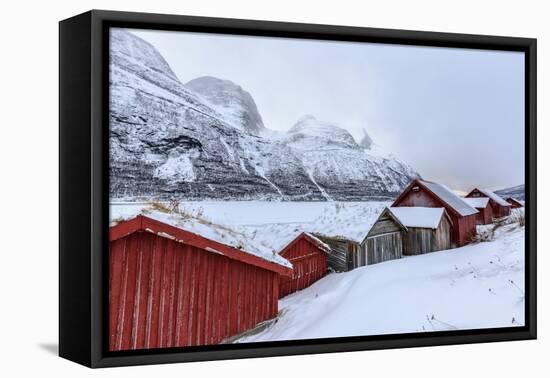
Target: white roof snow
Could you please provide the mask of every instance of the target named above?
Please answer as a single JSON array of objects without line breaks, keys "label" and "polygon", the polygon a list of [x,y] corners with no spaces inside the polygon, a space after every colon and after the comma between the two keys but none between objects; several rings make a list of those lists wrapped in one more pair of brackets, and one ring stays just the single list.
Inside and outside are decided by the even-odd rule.
[{"label": "white roof snow", "polygon": [[318,247],[328,253],[332,252],[331,251],[331,247],[327,244],[318,238],[314,235],[306,232],[305,234],[316,243]]},{"label": "white roof snow", "polygon": [[478,209],[487,207],[487,206],[489,202],[489,198],[487,197],[476,197],[472,198],[463,198],[463,200],[473,207]]},{"label": "white roof snow", "polygon": [[457,195],[450,189],[444,185],[437,183],[428,181],[420,180],[420,182],[439,197],[456,211],[462,216],[466,216],[478,213],[478,211]]},{"label": "white roof snow", "polygon": [[[279,251],[283,248],[301,233],[304,232],[322,237],[339,238],[346,239],[360,244],[384,209],[392,203],[385,201],[383,202],[352,202],[342,203],[338,202],[300,203],[292,204],[297,210],[291,212],[284,202],[257,203],[265,209],[269,208],[269,214],[278,216],[265,218],[265,221],[258,221],[256,224],[251,220],[242,225],[237,225],[238,229],[244,229],[253,238],[253,242],[264,245],[275,250]],[[313,206],[323,211],[311,211]],[[267,217],[263,214],[256,217]],[[216,214],[222,214],[219,209]]]},{"label": "white roof snow", "polygon": [[445,210],[444,208],[414,207],[392,207],[388,209],[404,226],[409,227],[427,228],[436,229],[439,225]]},{"label": "white roof snow", "polygon": [[479,191],[485,195],[493,200],[501,206],[511,206],[508,202],[501,197],[495,193],[491,191],[484,189],[480,189],[478,188]]},{"label": "white roof snow", "polygon": [[201,236],[214,241],[233,247],[242,251],[271,262],[287,267],[292,268],[292,264],[278,254],[276,250],[265,245],[254,241],[254,237],[250,235],[244,230],[236,230],[230,227],[213,223],[207,219],[189,214],[160,210],[151,205],[135,206],[110,206],[110,226],[113,226],[123,221],[132,219],[139,215],[143,215],[150,218]]}]

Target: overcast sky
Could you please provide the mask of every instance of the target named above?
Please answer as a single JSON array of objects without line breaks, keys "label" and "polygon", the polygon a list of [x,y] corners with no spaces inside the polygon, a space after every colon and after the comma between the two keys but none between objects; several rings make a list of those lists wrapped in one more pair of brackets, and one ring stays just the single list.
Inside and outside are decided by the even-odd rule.
[{"label": "overcast sky", "polygon": [[497,189],[524,183],[524,53],[375,44],[234,36],[178,32],[141,31],[133,30],[135,34],[151,43],[163,56],[183,83],[205,75],[231,80],[250,92],[256,102],[266,127],[286,132],[302,115],[310,114],[321,120],[332,122],[348,130],[359,141],[365,128],[376,143],[413,166],[424,178],[439,181],[457,190],[468,190],[475,186]]}]

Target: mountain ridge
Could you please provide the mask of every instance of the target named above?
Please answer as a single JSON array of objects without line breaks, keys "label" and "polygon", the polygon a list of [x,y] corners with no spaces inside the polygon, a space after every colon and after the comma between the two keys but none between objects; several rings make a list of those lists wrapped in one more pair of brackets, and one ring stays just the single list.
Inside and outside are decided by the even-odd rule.
[{"label": "mountain ridge", "polygon": [[333,124],[317,120],[312,116],[301,119],[286,133],[277,133],[277,137],[266,136],[276,134],[265,126],[253,98],[247,91],[231,81],[210,77],[201,77],[183,84],[154,47],[126,30],[111,29],[110,87],[110,196],[115,199],[154,198],[158,199],[275,200],[304,200],[309,201],[391,199],[412,179],[420,176],[408,165],[390,156],[375,155],[359,145],[345,129]]},{"label": "mountain ridge", "polygon": [[495,191],[495,193],[504,198],[512,197],[518,200],[525,200],[525,186],[526,185],[522,184],[516,186],[502,189]]}]

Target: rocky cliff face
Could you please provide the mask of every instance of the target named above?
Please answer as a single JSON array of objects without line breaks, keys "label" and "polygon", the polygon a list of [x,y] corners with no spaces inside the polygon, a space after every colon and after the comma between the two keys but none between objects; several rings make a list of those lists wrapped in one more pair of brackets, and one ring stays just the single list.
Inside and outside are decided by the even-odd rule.
[{"label": "rocky cliff face", "polygon": [[205,76],[182,84],[159,53],[148,43],[122,29],[113,29],[111,33],[110,86],[110,194],[113,199],[143,199],[158,198],[246,200],[253,199],[278,200],[363,200],[393,197],[412,179],[419,176],[410,166],[390,156],[375,154],[359,145],[345,129],[317,120],[311,116],[303,118],[285,134],[273,138],[264,124],[252,96],[239,86],[229,81]]}]

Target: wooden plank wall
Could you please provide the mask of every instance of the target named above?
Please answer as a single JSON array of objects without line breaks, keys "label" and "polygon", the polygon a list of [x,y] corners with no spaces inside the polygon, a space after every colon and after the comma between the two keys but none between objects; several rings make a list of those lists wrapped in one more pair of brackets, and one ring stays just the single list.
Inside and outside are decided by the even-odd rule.
[{"label": "wooden plank wall", "polygon": [[472,215],[458,218],[451,216],[453,223],[453,227],[452,231],[453,237],[453,243],[458,247],[462,246],[471,242],[475,236],[477,232],[476,228],[477,218],[477,213]]},{"label": "wooden plank wall", "polygon": [[364,250],[360,244],[350,243],[349,246],[349,255],[348,270],[350,270],[363,266],[367,265],[367,261],[366,254]]},{"label": "wooden plank wall", "polygon": [[484,208],[480,209],[476,209],[480,212],[476,215],[476,223],[479,225],[484,225],[489,224],[493,222],[493,214],[492,207],[489,205]]},{"label": "wooden plank wall", "polygon": [[445,217],[443,217],[437,229],[425,228],[419,228],[409,227],[407,232],[403,234],[403,255],[418,255],[451,248],[452,244],[452,226],[449,220]]},{"label": "wooden plank wall", "polygon": [[433,251],[437,251],[441,250],[450,249],[452,246],[452,225],[449,219],[443,217],[438,227],[435,231],[434,236],[434,247]]},{"label": "wooden plank wall", "polygon": [[404,233],[403,238],[403,255],[418,255],[434,251],[435,245],[435,230],[428,228],[417,228],[409,227],[408,232]]},{"label": "wooden plank wall", "polygon": [[109,349],[113,351],[134,349],[174,347],[215,344],[230,336],[235,335],[253,327],[260,322],[276,316],[278,309],[279,275],[275,273],[210,252],[146,232],[138,232],[110,243],[109,321]]},{"label": "wooden plank wall", "polygon": [[375,236],[370,236],[365,240],[364,246],[367,257],[367,264],[369,265],[395,259],[401,258],[403,249],[402,234],[401,232],[394,232]]},{"label": "wooden plank wall", "polygon": [[497,203],[491,200],[492,204],[492,209],[494,218],[499,218],[510,215],[510,211],[511,207],[508,207],[502,206]]},{"label": "wooden plank wall", "polygon": [[317,237],[330,246],[331,250],[327,257],[327,261],[328,267],[332,269],[336,272],[346,272],[367,264],[366,257],[363,249],[360,244],[351,240],[332,238],[319,235],[316,235]]},{"label": "wooden plank wall", "polygon": [[430,194],[426,193],[421,186],[418,191],[414,191],[411,189],[407,194],[399,203],[393,206],[408,207],[406,206],[413,207],[440,207],[442,206],[439,202],[432,198]]},{"label": "wooden plank wall", "polygon": [[396,232],[400,232],[402,229],[392,218],[387,215],[385,215],[378,220],[372,227],[368,234],[369,237]]},{"label": "wooden plank wall", "polygon": [[285,296],[307,287],[326,275],[327,267],[327,254],[305,238],[303,238],[285,250],[280,253],[280,255],[290,261],[293,265],[293,273],[292,277],[280,277],[279,299]]},{"label": "wooden plank wall", "polygon": [[344,239],[339,239],[327,237],[316,235],[318,238],[330,246],[331,250],[327,257],[327,266],[336,272],[344,272],[348,270],[349,252],[349,242]]}]

